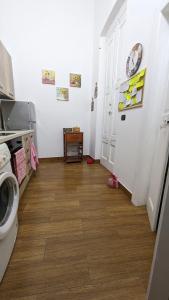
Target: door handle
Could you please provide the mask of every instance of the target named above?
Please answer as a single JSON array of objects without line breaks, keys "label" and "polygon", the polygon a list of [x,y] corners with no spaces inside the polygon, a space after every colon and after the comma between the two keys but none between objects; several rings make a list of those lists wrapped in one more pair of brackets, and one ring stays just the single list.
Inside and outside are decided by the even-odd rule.
[{"label": "door handle", "polygon": [[109,115],[112,115],[112,113],[113,112],[109,111]]},{"label": "door handle", "polygon": [[166,128],[169,124],[169,120],[167,118],[163,120],[160,126],[161,130],[163,128]]}]

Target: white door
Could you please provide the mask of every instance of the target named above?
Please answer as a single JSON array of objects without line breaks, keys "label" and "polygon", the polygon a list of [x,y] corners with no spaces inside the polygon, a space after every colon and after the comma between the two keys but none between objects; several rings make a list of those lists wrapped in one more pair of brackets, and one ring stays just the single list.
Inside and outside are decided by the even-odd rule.
[{"label": "white door", "polygon": [[[147,208],[152,231],[156,230],[160,207],[163,188],[167,164],[169,156],[169,2],[165,9],[163,9],[163,13],[160,18],[160,23],[158,27],[158,32],[155,51],[157,54],[154,58],[154,65],[157,71],[156,70],[157,75],[154,76],[153,80],[153,84],[156,94],[153,100],[156,102],[156,109],[155,114],[151,117],[158,120],[155,125],[155,143],[154,148],[152,153],[153,157],[153,161],[151,169],[150,180],[148,192],[147,203]],[[165,45],[165,47],[161,47],[161,45]]]},{"label": "white door", "polygon": [[103,123],[102,140],[101,158],[101,162],[109,171],[113,172],[114,162],[115,164],[115,158],[117,138],[116,121],[118,110],[118,96],[119,84],[121,80],[122,76],[121,70],[122,62],[124,58],[123,53],[124,48],[123,45],[125,37],[125,19],[126,13],[125,7],[122,7],[112,25],[106,37],[105,44],[106,65],[105,70],[105,85],[104,89],[105,93],[104,100]]},{"label": "white door", "polygon": [[169,286],[168,282],[169,274],[169,263],[168,259],[169,247],[169,236],[168,232],[169,224],[169,200],[168,202],[169,196],[169,169],[167,169],[167,175],[165,187],[164,192],[163,201],[160,218],[156,241],[153,258],[149,282],[146,299],[149,300],[169,299]]},{"label": "white door", "polygon": [[156,143],[154,156],[152,168],[151,173],[151,178],[148,196],[147,208],[149,216],[151,227],[153,231],[156,230],[157,223],[159,214],[159,210],[161,202],[161,199],[163,187],[165,176],[167,165],[169,153],[168,149],[169,141],[169,102],[167,98],[167,102],[165,108],[165,109],[161,117],[161,124],[159,125],[159,129],[156,138]]}]

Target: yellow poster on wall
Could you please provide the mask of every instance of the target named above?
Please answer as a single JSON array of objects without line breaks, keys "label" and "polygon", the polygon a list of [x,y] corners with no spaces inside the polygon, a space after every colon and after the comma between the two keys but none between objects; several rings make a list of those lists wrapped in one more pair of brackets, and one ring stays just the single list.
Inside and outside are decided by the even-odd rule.
[{"label": "yellow poster on wall", "polygon": [[143,94],[145,81],[146,69],[144,69],[142,70],[134,76],[128,80],[121,84],[119,92],[119,101],[118,110],[121,111],[138,107],[141,107],[143,104]]}]

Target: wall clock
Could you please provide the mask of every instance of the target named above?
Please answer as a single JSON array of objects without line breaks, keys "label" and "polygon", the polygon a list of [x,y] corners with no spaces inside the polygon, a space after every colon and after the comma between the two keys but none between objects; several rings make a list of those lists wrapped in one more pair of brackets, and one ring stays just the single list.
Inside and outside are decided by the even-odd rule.
[{"label": "wall clock", "polygon": [[135,44],[130,53],[127,60],[126,67],[126,73],[129,78],[135,74],[139,68],[140,64],[141,64],[142,56],[143,49],[142,44],[138,43],[136,44]]}]

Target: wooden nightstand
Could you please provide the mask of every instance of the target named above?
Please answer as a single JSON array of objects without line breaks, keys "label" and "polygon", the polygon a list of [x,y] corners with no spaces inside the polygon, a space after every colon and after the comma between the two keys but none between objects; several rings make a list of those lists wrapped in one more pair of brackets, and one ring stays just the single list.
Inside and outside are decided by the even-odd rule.
[{"label": "wooden nightstand", "polygon": [[83,132],[69,132],[63,132],[64,146],[64,158],[65,162],[81,162],[83,159]]}]

